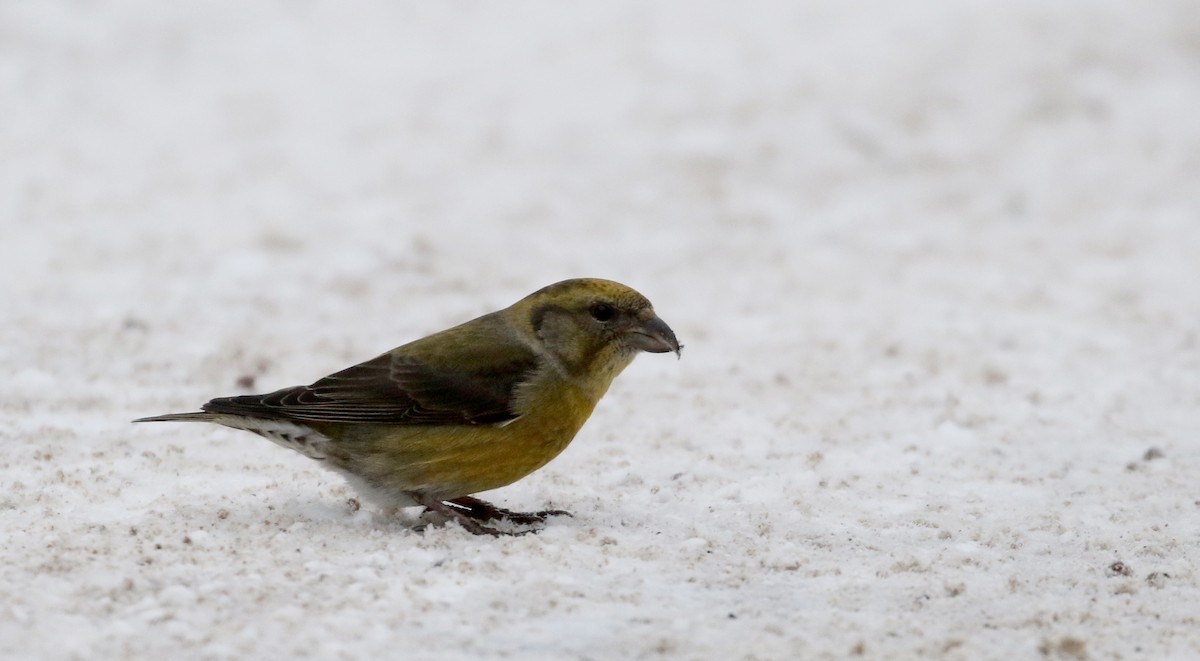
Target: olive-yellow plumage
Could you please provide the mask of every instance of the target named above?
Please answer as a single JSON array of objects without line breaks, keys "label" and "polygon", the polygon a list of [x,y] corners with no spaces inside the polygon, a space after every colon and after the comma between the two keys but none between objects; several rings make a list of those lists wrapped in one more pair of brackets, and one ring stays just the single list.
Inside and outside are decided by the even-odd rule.
[{"label": "olive-yellow plumage", "polygon": [[149,417],[137,421],[207,421],[253,432],[298,451],[345,475],[367,498],[389,507],[421,505],[457,520],[476,534],[502,534],[479,521],[501,518],[527,524],[561,512],[518,513],[496,508],[470,495],[513,483],[548,463],[570,443],[616,377],[640,351],[679,353],[681,347],[671,329],[656,316],[648,299],[620,283],[596,279],[574,279],[550,285],[506,308],[412,342],[312,383],[264,394],[213,399],[198,412]]}]

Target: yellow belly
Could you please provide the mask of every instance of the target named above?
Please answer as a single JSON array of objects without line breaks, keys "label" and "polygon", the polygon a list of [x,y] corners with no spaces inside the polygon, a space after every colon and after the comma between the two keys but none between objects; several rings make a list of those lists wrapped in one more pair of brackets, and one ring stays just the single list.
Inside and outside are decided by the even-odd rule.
[{"label": "yellow belly", "polygon": [[527,402],[529,412],[503,426],[414,426],[361,424],[321,426],[317,429],[335,441],[329,459],[331,466],[355,476],[386,497],[414,491],[444,500],[497,488],[513,483],[543,466],[563,451],[590,415],[596,402],[589,394],[565,387],[545,393],[533,393]]}]

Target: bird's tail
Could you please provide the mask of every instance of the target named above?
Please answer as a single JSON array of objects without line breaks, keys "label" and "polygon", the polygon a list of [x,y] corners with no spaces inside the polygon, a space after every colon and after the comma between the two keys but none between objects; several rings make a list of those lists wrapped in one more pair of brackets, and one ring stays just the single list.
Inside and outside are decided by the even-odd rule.
[{"label": "bird's tail", "polygon": [[167,422],[184,421],[207,422],[216,422],[219,415],[206,412],[189,412],[187,413],[181,413],[167,414],[136,419],[131,422],[135,423],[144,422]]}]

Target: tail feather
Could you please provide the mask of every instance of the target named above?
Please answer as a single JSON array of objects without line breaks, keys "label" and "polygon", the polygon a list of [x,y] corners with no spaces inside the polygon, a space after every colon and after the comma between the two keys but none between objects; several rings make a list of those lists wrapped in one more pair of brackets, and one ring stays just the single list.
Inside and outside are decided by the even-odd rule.
[{"label": "tail feather", "polygon": [[139,418],[131,421],[135,423],[142,422],[167,422],[184,421],[207,422],[217,422],[219,415],[205,412],[190,412],[186,413],[178,413]]}]

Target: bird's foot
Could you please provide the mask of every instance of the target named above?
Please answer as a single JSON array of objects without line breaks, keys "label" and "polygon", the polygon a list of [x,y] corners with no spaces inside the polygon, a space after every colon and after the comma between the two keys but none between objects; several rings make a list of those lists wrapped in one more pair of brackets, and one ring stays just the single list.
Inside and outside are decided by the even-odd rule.
[{"label": "bird's foot", "polygon": [[459,510],[466,516],[478,521],[504,520],[519,524],[531,524],[543,522],[550,516],[573,516],[566,510],[545,510],[530,512],[517,512],[498,507],[480,499],[468,496],[445,501],[451,506]]},{"label": "bird's foot", "polygon": [[[531,533],[536,533],[538,529],[532,529],[511,531],[499,529],[483,525],[480,521],[486,521],[498,517],[482,517],[468,513],[466,506],[451,501],[446,502],[415,493],[407,494],[416,502],[426,508],[426,510],[440,514],[451,520],[457,521],[464,529],[476,535],[487,535],[495,537],[504,536],[519,536]],[[488,507],[492,507],[482,501],[477,501]],[[543,519],[536,519],[532,521],[539,521]]]}]

